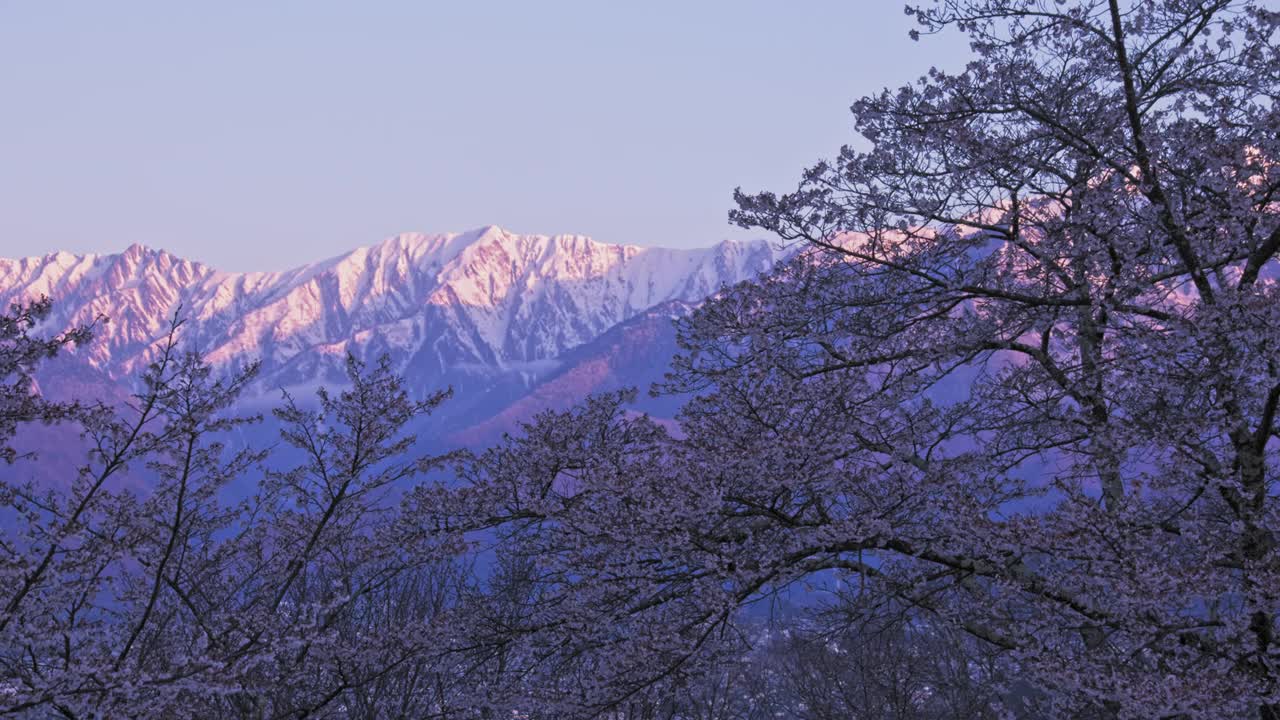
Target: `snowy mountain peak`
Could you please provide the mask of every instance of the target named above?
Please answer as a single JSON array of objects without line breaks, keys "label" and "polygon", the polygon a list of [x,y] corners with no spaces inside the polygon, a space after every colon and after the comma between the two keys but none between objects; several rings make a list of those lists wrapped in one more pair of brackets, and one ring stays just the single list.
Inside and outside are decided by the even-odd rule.
[{"label": "snowy mountain peak", "polygon": [[263,384],[271,387],[335,380],[347,351],[363,356],[389,353],[404,372],[433,387],[471,377],[533,377],[554,367],[559,356],[652,307],[670,301],[698,302],[722,287],[764,272],[781,254],[767,242],[726,242],[709,248],[675,249],[605,244],[580,235],[525,235],[492,226],[462,233],[441,234],[403,233],[327,260],[280,272],[228,273],[135,243],[116,255],[51,254],[38,258],[0,259],[0,304],[47,294],[55,300],[55,324],[66,325],[108,315],[111,321],[81,356],[113,378],[134,373],[151,358],[174,313],[187,317],[186,340],[200,347],[215,363],[237,365],[256,357],[264,360]]}]

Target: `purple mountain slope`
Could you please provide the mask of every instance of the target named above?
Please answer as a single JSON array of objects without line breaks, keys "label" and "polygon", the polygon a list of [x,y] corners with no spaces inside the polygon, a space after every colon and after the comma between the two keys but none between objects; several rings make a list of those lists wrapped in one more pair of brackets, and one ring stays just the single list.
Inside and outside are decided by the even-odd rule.
[{"label": "purple mountain slope", "polygon": [[688,314],[692,305],[679,301],[672,301],[648,310],[620,323],[593,340],[565,353],[557,370],[536,384],[515,401],[478,423],[455,433],[451,437],[455,444],[470,446],[489,444],[542,411],[567,409],[588,394],[636,387],[639,393],[635,407],[658,417],[669,418],[677,411],[678,400],[670,398],[650,398],[645,393],[653,384],[662,380],[671,358],[677,350],[674,320]]}]

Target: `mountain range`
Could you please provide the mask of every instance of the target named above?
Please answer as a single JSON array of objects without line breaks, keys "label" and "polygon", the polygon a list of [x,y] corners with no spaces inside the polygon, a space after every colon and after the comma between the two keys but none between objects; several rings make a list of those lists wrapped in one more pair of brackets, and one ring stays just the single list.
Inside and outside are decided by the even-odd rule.
[{"label": "mountain range", "polygon": [[770,268],[785,251],[765,241],[726,241],[708,248],[680,249],[605,244],[580,235],[522,235],[492,226],[469,232],[435,235],[408,233],[327,260],[280,272],[227,273],[164,251],[134,245],[119,253],[78,255],[64,252],[0,261],[0,304],[47,295],[55,302],[51,330],[106,317],[92,341],[40,380],[53,394],[85,394],[87,387],[123,386],[153,359],[175,315],[183,319],[182,342],[201,350],[216,367],[233,368],[260,358],[261,374],[244,401],[275,401],[283,389],[308,392],[316,386],[341,384],[346,354],[369,360],[386,353],[417,394],[453,386],[455,394],[436,419],[454,440],[468,444],[485,442],[542,409],[566,406],[592,392],[629,385],[644,386],[660,376],[675,346],[671,321],[726,285],[749,279]]}]

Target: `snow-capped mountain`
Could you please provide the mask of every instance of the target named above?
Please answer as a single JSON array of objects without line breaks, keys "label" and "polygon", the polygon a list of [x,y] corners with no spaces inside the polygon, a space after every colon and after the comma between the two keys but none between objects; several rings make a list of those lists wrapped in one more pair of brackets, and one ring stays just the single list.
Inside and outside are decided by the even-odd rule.
[{"label": "snow-capped mountain", "polygon": [[109,317],[92,344],[77,353],[81,361],[114,380],[136,374],[153,356],[175,313],[186,319],[183,341],[200,348],[215,365],[232,366],[262,358],[259,392],[338,381],[347,352],[367,359],[388,352],[399,370],[424,390],[454,385],[453,413],[479,421],[559,370],[565,353],[591,342],[615,326],[669,301],[696,303],[723,286],[752,277],[770,267],[782,252],[767,242],[726,242],[707,248],[686,250],[604,244],[582,236],[518,235],[494,226],[459,234],[403,234],[332,259],[281,272],[228,273],[137,244],[118,254],[80,255],[65,253],[0,261],[0,304],[47,294],[56,302],[51,327]]}]

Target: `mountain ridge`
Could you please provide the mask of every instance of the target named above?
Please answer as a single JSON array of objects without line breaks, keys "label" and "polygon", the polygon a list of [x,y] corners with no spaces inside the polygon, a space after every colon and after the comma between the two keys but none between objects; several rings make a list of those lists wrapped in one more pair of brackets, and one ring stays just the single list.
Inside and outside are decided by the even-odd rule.
[{"label": "mountain ridge", "polygon": [[120,253],[78,255],[65,252],[0,261],[0,304],[47,295],[55,301],[49,327],[64,327],[108,316],[93,342],[72,354],[99,374],[116,381],[136,375],[153,358],[175,314],[184,318],[183,343],[200,349],[216,367],[237,367],[259,358],[263,368],[251,394],[261,397],[279,389],[341,383],[346,354],[369,360],[386,353],[416,391],[427,392],[447,385],[455,387],[452,416],[482,423],[559,370],[566,354],[604,336],[611,328],[667,303],[697,304],[720,289],[764,272],[787,252],[765,241],[726,241],[705,248],[681,249],[603,243],[582,235],[521,235],[493,225],[462,233],[402,233],[330,258],[275,272],[229,272],[134,243]]}]

